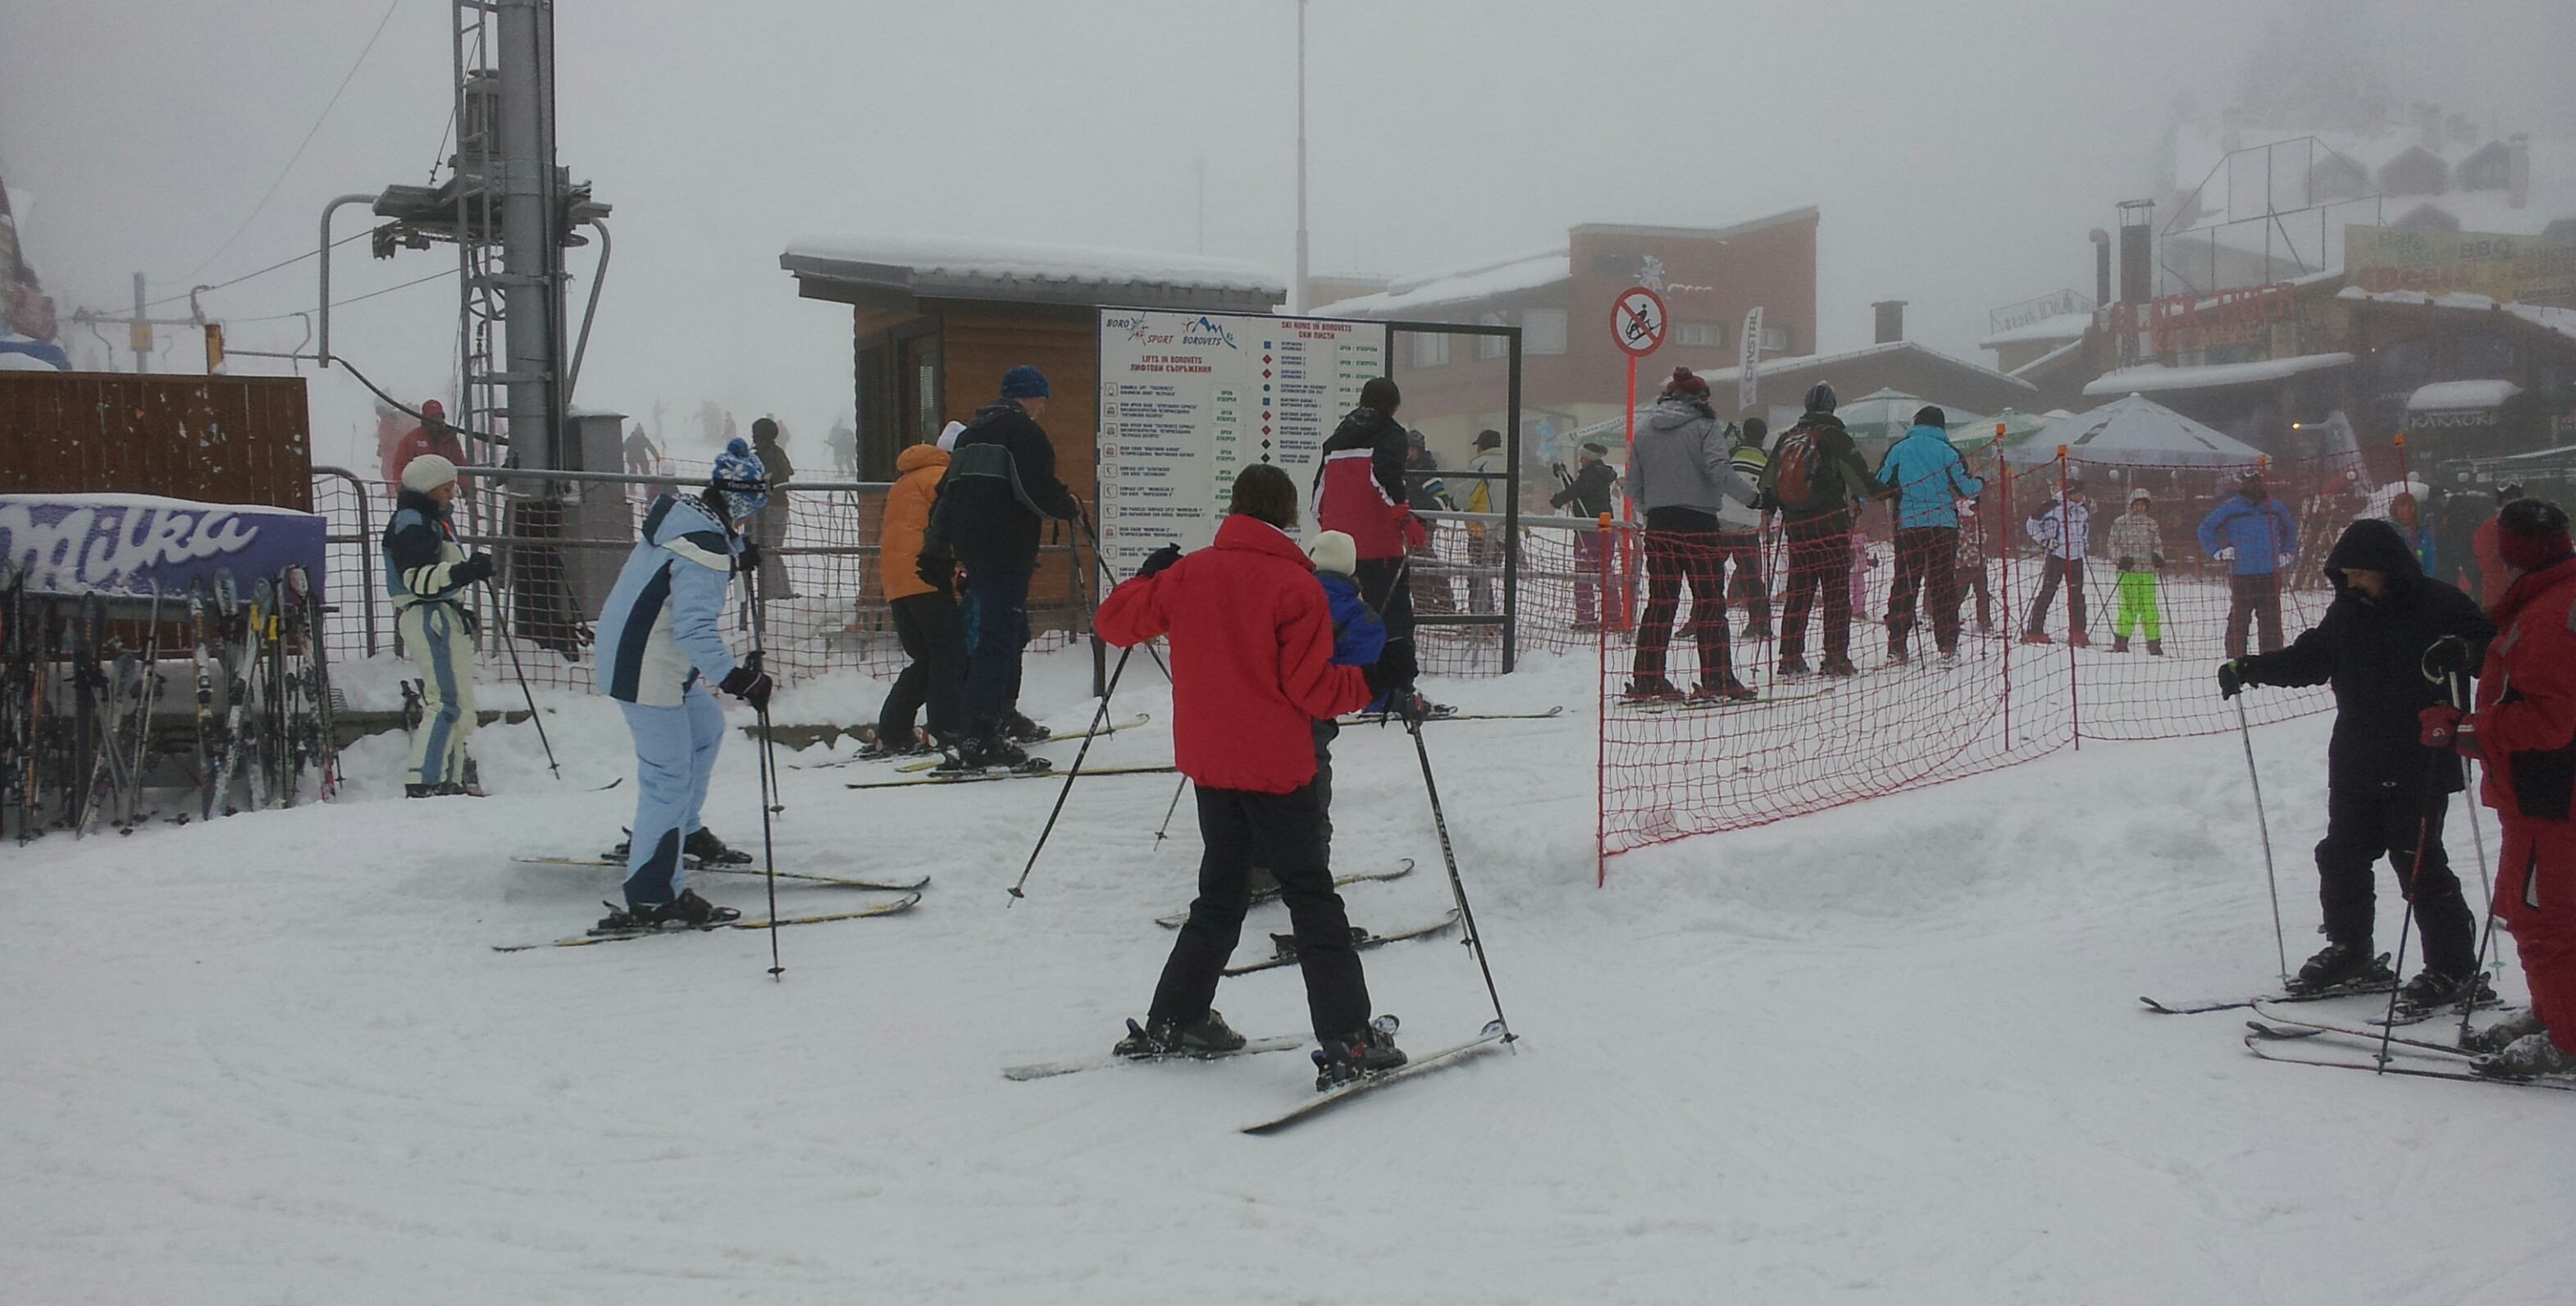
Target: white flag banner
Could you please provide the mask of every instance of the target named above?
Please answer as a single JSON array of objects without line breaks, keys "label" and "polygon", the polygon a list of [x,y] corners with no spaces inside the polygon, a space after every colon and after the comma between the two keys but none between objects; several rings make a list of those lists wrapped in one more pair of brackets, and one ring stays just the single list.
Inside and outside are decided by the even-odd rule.
[{"label": "white flag banner", "polygon": [[1760,351],[1762,308],[1758,305],[1748,312],[1742,330],[1739,366],[1739,410],[1751,409],[1756,403],[1758,384],[1758,364]]}]

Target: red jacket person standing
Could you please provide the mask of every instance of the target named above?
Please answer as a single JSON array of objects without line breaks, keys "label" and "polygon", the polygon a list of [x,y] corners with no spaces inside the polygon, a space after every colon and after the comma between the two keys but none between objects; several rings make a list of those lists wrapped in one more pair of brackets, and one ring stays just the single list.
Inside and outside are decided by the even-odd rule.
[{"label": "red jacket person standing", "polygon": [[2454,708],[2425,710],[2425,743],[2447,743],[2455,726],[2458,750],[2485,762],[2482,799],[2500,814],[2503,836],[2493,908],[2513,933],[2533,998],[2530,1012],[2471,1036],[2472,1045],[2491,1053],[2476,1064],[2481,1073],[2510,1078],[2576,1073],[2576,821],[2570,798],[2576,795],[2576,555],[2571,554],[2567,513],[2544,500],[2522,498],[2498,514],[2499,558],[2512,581],[2491,615],[2499,630],[2485,658],[2474,715],[2463,722]]},{"label": "red jacket person standing", "polygon": [[1176,763],[1195,784],[1204,849],[1198,894],[1162,974],[1146,1021],[1115,1049],[1122,1056],[1204,1055],[1237,1050],[1246,1042],[1210,1007],[1222,972],[1239,938],[1250,896],[1246,877],[1255,860],[1274,871],[1292,918],[1314,1031],[1323,1048],[1318,1088],[1404,1064],[1404,1055],[1370,1021],[1370,1001],[1342,902],[1333,887],[1311,725],[1365,705],[1374,692],[1361,668],[1334,665],[1335,637],[1328,600],[1307,555],[1285,531],[1297,523],[1297,490],[1284,472],[1265,464],[1245,468],[1234,480],[1230,510],[1211,547],[1185,556],[1168,544],[1107,596],[1094,620],[1100,638],[1123,649],[1160,635],[1170,638]]}]

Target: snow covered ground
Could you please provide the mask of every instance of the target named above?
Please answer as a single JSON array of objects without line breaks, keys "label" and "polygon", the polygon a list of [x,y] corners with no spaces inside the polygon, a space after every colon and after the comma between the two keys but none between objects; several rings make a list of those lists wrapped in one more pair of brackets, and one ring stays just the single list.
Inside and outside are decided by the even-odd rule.
[{"label": "snow covered ground", "polygon": [[[702,1302],[2566,1302],[2576,1277],[2565,1095],[2260,1064],[2241,1050],[2236,1016],[2154,1017],[2135,999],[2253,992],[2276,969],[2253,818],[2234,738],[2113,745],[1820,816],[1625,855],[1592,887],[1592,664],[1580,657],[1436,692],[1476,707],[1570,706],[1560,720],[1435,725],[1432,756],[1519,1049],[1389,1091],[1272,1139],[1235,1132],[1311,1093],[1300,1054],[1006,1083],[1002,1066],[1101,1053],[1145,1003],[1170,934],[1152,921],[1191,897],[1194,833],[1186,808],[1158,852],[1168,776],[1082,781],[1021,905],[1005,899],[1057,789],[1044,781],[851,793],[820,750],[783,757],[782,867],[935,877],[912,914],[783,932],[784,982],[767,978],[768,939],[748,930],[501,956],[489,946],[578,933],[617,873],[512,863],[513,854],[596,851],[632,813],[624,730],[604,701],[545,700],[567,781],[551,781],[525,726],[479,737],[491,799],[398,800],[399,740],[367,741],[341,803],[0,852],[0,1299],[15,1303]],[[1347,891],[1357,922],[1384,929],[1436,918],[1449,901],[1410,743],[1399,730],[1352,730],[1340,744],[1337,861],[1347,871],[1418,858],[1411,878]],[[2259,731],[2294,954],[2311,948],[2324,719]],[[1471,959],[1451,936],[1368,953],[1370,987],[1419,1050],[1468,1034],[1490,1013]],[[1297,1033],[1305,1016],[1292,970],[1228,980],[1219,1005],[1247,1033]],[[1094,748],[1095,764],[1168,760],[1167,694],[1140,660],[1120,696],[1157,723]],[[708,814],[728,840],[759,845],[753,749],[731,737]],[[1087,718],[1085,654],[1033,668],[1028,705],[1060,728]],[[786,912],[850,903],[844,890],[781,887]],[[712,897],[761,911],[757,880],[700,881]]]}]

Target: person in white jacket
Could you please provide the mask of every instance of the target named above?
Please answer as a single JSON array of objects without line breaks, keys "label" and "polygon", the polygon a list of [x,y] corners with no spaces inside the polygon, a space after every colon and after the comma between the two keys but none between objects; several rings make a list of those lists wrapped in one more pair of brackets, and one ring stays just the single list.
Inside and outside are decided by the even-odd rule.
[{"label": "person in white jacket", "polygon": [[2069,645],[2088,648],[2084,564],[2089,547],[2091,509],[2080,477],[2066,480],[2061,495],[2048,501],[2029,517],[2025,527],[2031,539],[2042,546],[2045,556],[2041,585],[2025,621],[2023,644],[2053,644],[2045,629],[2047,613],[2062,582],[2068,591]]}]

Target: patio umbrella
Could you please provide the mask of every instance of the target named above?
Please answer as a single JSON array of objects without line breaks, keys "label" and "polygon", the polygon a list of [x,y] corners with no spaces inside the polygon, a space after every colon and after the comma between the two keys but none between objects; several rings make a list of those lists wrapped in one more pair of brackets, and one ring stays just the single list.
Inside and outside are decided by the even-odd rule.
[{"label": "patio umbrella", "polygon": [[2260,451],[2166,407],[2134,394],[2086,412],[2053,422],[2023,441],[2006,443],[2005,459],[2016,468],[2042,465],[2054,459],[2059,445],[2066,445],[2073,462],[2180,469],[2237,466],[2257,463],[2263,456]]}]

